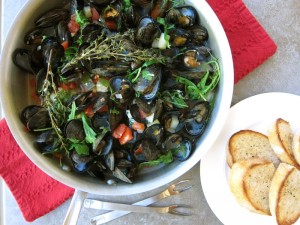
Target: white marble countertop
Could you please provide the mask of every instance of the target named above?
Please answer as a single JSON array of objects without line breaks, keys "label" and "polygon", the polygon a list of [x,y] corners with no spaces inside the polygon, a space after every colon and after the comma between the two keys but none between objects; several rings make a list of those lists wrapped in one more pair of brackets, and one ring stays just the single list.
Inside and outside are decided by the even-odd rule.
[{"label": "white marble countertop", "polygon": [[[255,0],[243,0],[250,10],[274,40],[278,47],[277,51],[274,56],[267,60],[266,62],[236,84],[234,90],[232,105],[246,98],[257,94],[276,91],[279,92],[286,92],[300,95],[299,81],[300,61],[299,53],[300,47],[300,4],[299,0],[269,0],[265,1]],[[176,202],[188,204],[193,207],[193,216],[189,217],[182,217],[167,215],[159,215],[131,214],[108,224],[179,224],[221,225],[222,224],[213,213],[209,207],[206,201],[201,187],[199,175],[199,163],[179,179],[186,178],[192,179],[193,189],[182,194]],[[50,225],[62,224],[70,202],[69,200],[53,211],[31,223],[25,222],[13,197],[8,189],[4,186],[4,199],[0,199],[0,212],[3,202],[5,210],[5,225],[24,225],[28,224],[37,225]],[[3,37],[5,37],[16,14],[24,4],[26,0],[2,1],[3,16],[1,21],[3,26]],[[91,216],[97,214],[95,211],[83,209],[77,225],[83,225],[88,224]],[[121,200],[129,203],[142,198],[142,195],[132,195]],[[172,199],[167,199],[162,203],[174,203]],[[149,195],[158,193],[158,189],[146,194]],[[0,214],[0,225],[4,217]],[[2,185],[0,182],[0,195],[2,191]]]}]

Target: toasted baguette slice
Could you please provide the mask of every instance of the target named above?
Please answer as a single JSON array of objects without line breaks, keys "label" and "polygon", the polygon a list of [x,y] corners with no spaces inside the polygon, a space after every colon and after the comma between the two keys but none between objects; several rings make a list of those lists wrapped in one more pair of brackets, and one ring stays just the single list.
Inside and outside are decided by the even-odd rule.
[{"label": "toasted baguette slice", "polygon": [[281,161],[287,163],[296,167],[300,170],[300,167],[295,160],[292,151],[292,147],[293,137],[294,135],[290,125],[289,122],[286,121],[280,118],[275,121],[275,122],[269,131],[269,140],[272,147],[274,151],[278,157]]},{"label": "toasted baguette slice", "polygon": [[289,225],[295,223],[299,219],[300,213],[300,171],[294,167],[290,165],[285,163],[281,163],[278,167],[275,173],[270,186],[269,200],[270,210],[272,215],[276,217],[278,225]]},{"label": "toasted baguette slice", "polygon": [[229,167],[232,167],[233,164],[238,161],[253,158],[261,158],[273,162],[275,166],[279,166],[279,160],[272,148],[269,141],[267,136],[261,133],[251,130],[240,130],[231,136],[228,144],[226,156]]},{"label": "toasted baguette slice", "polygon": [[276,169],[272,162],[267,161],[262,159],[255,158],[253,159],[243,160],[238,162],[233,165],[230,171],[229,180],[230,187],[231,191],[240,205],[246,208],[250,211],[266,215],[271,215],[269,207],[269,189],[272,178]]},{"label": "toasted baguette slice", "polygon": [[298,133],[294,135],[293,140],[292,150],[295,161],[299,164],[297,165],[300,165],[300,132],[298,132]]}]

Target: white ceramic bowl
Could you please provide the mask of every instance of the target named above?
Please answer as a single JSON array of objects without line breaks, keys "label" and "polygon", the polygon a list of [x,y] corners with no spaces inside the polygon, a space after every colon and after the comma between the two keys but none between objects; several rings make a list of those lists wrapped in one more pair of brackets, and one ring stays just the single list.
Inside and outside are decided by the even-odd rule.
[{"label": "white ceramic bowl", "polygon": [[216,102],[210,121],[203,135],[197,144],[196,150],[188,160],[183,162],[175,162],[159,170],[155,170],[138,177],[133,184],[120,183],[115,186],[109,186],[102,181],[97,180],[90,177],[84,177],[61,170],[57,163],[39,153],[33,144],[33,139],[32,135],[25,131],[24,127],[19,118],[19,114],[23,108],[30,104],[30,97],[27,76],[14,65],[11,59],[12,52],[18,47],[24,46],[23,39],[24,35],[30,28],[34,27],[34,18],[51,8],[62,4],[62,0],[54,0],[50,1],[42,0],[38,1],[28,1],[16,18],[8,34],[4,47],[1,62],[1,74],[0,79],[1,101],[5,117],[9,127],[15,139],[21,148],[30,159],[41,169],[46,173],[57,180],[67,185],[77,189],[92,193],[104,195],[124,195],[135,194],[155,189],[172,181],[184,174],[196,164],[210,148],[214,142],[222,128],[230,107],[232,96],[234,79],[233,78],[233,65],[231,53],[228,41],[224,31],[218,19],[213,11],[207,3],[203,0],[187,0],[187,4],[194,6],[197,10],[200,16],[201,22],[208,30],[209,34],[209,41],[214,54],[219,60],[222,76],[219,84]]}]

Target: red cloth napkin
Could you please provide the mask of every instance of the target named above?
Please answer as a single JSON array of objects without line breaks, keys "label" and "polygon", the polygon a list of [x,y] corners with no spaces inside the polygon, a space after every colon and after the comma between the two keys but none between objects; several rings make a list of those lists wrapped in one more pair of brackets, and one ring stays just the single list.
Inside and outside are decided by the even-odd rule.
[{"label": "red cloth napkin", "polygon": [[[74,190],[66,186],[51,178],[34,165],[21,150],[15,141],[9,130],[4,119],[0,123],[0,173],[3,178],[12,192],[23,214],[24,218],[28,221],[32,221],[56,208],[71,196]],[[259,65],[276,51],[276,45],[245,6],[241,0],[207,0],[218,16],[224,28],[229,40],[233,56],[235,75],[235,83]]]},{"label": "red cloth napkin", "polygon": [[242,0],[207,0],[207,1],[218,17],[223,27],[228,38],[232,53],[234,66],[234,83],[238,82],[242,78],[261,64],[268,58],[275,53],[277,46],[264,29],[246,7]]},{"label": "red cloth napkin", "polygon": [[56,208],[66,200],[71,197],[74,191],[73,189],[64,185],[50,177],[43,172],[29,160],[29,159],[23,152],[15,141],[7,125],[6,121],[3,118],[0,122],[0,173],[16,200],[24,217],[28,221],[32,221]]}]

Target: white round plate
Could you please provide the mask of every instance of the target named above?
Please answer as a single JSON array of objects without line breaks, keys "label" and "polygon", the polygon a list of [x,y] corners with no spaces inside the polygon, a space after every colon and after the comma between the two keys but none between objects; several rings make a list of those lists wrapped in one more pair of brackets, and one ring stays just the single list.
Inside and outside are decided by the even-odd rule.
[{"label": "white round plate", "polygon": [[[242,207],[237,203],[230,191],[229,187],[228,178],[229,168],[226,162],[226,150],[228,141],[231,135],[240,130],[245,129],[251,129],[266,134],[272,123],[278,118],[282,118],[289,122],[295,133],[300,129],[300,96],[286,93],[266,93],[251,97],[240,102],[231,108],[225,124],[219,136],[213,146],[201,160],[200,169],[200,177],[204,194],[211,209],[223,224],[228,225],[276,225],[276,221],[274,217],[253,213]],[[300,219],[296,224],[300,225]]]}]

